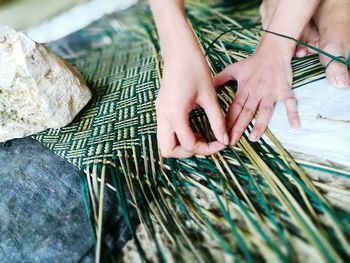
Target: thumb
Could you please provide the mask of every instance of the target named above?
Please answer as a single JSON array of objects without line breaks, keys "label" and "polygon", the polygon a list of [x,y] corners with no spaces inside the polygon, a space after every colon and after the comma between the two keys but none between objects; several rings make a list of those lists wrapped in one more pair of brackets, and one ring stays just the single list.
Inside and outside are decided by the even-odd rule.
[{"label": "thumb", "polygon": [[214,76],[213,80],[213,84],[215,88],[218,88],[223,85],[229,81],[234,80],[236,80],[234,76],[235,76],[236,72],[236,64],[232,64],[228,66],[222,71],[215,76]]},{"label": "thumb", "polygon": [[206,93],[203,97],[201,102],[200,105],[205,111],[214,134],[217,140],[222,143],[226,145],[230,144],[229,143],[229,139],[228,134],[226,128],[226,124],[223,112],[222,111],[218,102],[215,92],[211,92],[213,93]]}]

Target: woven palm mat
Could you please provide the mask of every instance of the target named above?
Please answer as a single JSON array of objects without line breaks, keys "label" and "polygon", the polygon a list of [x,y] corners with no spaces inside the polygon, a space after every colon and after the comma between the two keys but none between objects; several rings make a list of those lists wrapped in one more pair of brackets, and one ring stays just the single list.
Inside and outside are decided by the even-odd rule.
[{"label": "woven palm mat", "polygon": [[[350,173],[343,169],[336,169],[330,165],[313,163],[302,160],[295,161],[283,148],[269,130],[266,134],[274,145],[270,146],[263,140],[252,144],[244,134],[236,147],[230,147],[210,157],[198,156],[188,159],[163,159],[159,157],[156,141],[156,119],[154,103],[160,84],[162,63],[155,29],[148,6],[142,4],[125,12],[111,15],[60,41],[50,44],[50,48],[77,67],[85,77],[94,95],[93,99],[72,124],[64,128],[48,130],[33,137],[82,170],[81,179],[86,207],[96,241],[96,261],[120,259],[125,261],[216,262],[247,261],[286,262],[338,262],[349,260],[350,213],[349,208]],[[190,2],[187,11],[190,23],[197,35],[214,73],[218,72],[231,63],[248,57],[254,50],[262,33],[261,27],[257,21],[257,3],[210,6]],[[123,215],[133,237],[120,254],[108,249],[106,237],[114,234],[106,227],[113,217],[105,212],[104,205],[107,193],[113,193],[116,199],[115,205]],[[293,61],[294,79],[294,88],[324,76],[324,70],[315,55]],[[208,138],[214,138],[202,109],[196,109],[191,115],[192,127]],[[234,83],[220,89],[217,96],[225,112],[232,100],[236,87]]]}]

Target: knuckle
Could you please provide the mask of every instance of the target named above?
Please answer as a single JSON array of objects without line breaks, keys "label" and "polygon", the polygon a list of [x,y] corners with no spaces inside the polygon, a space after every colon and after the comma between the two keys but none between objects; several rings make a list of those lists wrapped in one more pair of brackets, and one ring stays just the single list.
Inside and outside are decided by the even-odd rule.
[{"label": "knuckle", "polygon": [[254,130],[259,134],[262,134],[265,130],[266,129],[266,125],[262,124],[257,124],[254,126]]},{"label": "knuckle", "polygon": [[258,87],[258,90],[264,89],[270,85],[265,79],[260,79],[258,82],[257,89]]},{"label": "knuckle", "polygon": [[266,98],[270,99],[272,100],[268,103],[271,103],[272,107],[274,107],[276,103],[277,101],[278,103],[278,94],[276,93],[273,93],[269,94]]},{"label": "knuckle", "polygon": [[234,133],[237,134],[241,134],[246,128],[245,126],[239,123],[238,123],[234,125]]},{"label": "knuckle", "polygon": [[263,93],[258,92],[256,93],[252,96],[251,97],[253,102],[257,104],[261,101],[262,97],[264,96]]},{"label": "knuckle", "polygon": [[296,100],[296,98],[294,94],[289,90],[289,91],[284,93],[283,95],[283,99],[286,100]]},{"label": "knuckle", "polygon": [[191,152],[195,152],[196,147],[196,143],[193,141],[194,142],[190,141],[192,142],[187,142],[184,144],[182,144],[182,147],[187,151],[193,153]]},{"label": "knuckle", "polygon": [[292,101],[292,103],[295,99],[295,97],[291,96],[288,94],[282,93],[279,97],[278,95],[278,99],[275,101],[280,101],[284,103],[286,103]]},{"label": "knuckle", "polygon": [[285,97],[283,100],[284,103],[290,105],[292,105],[296,103],[296,101],[295,97]]},{"label": "knuckle", "polygon": [[268,112],[272,112],[273,110],[273,106],[271,105],[264,105],[261,107],[261,111]]},{"label": "knuckle", "polygon": [[255,113],[253,109],[254,108],[249,107],[245,107],[243,110],[243,113],[250,116],[253,116]]},{"label": "knuckle", "polygon": [[287,115],[290,117],[297,117],[298,115],[298,111],[297,110],[292,108],[293,109],[288,108],[290,109],[287,109]]},{"label": "knuckle", "polygon": [[232,108],[238,109],[242,109],[244,107],[244,103],[242,101],[238,100],[237,100],[232,104]]}]

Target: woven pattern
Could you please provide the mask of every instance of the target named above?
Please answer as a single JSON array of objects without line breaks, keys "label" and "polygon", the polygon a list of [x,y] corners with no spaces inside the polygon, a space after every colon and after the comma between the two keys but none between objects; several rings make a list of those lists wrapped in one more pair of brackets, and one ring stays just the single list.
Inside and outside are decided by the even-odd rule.
[{"label": "woven pattern", "polygon": [[[88,107],[70,126],[60,129],[50,130],[34,137],[43,143],[62,157],[79,166],[111,159],[114,153],[121,149],[128,149],[132,146],[140,146],[142,137],[155,133],[156,129],[154,105],[156,91],[159,86],[159,73],[157,69],[157,55],[153,46],[143,40],[126,34],[122,38],[119,31],[115,30],[114,37],[100,40],[108,43],[96,49],[92,49],[71,59],[70,62],[80,69],[94,93],[94,97]],[[85,40],[90,39],[95,35],[87,35]],[[109,23],[113,24],[114,20],[110,18]],[[97,66],[96,61],[102,61]],[[108,25],[112,31],[112,25]],[[72,56],[75,54],[67,54]]]},{"label": "woven pattern", "polygon": [[[71,125],[62,129],[46,131],[34,137],[63,157],[78,166],[82,171],[82,187],[89,218],[97,240],[96,258],[99,262],[106,254],[109,261],[116,257],[105,248],[104,223],[108,222],[108,218],[104,218],[103,207],[106,187],[115,190],[117,205],[121,210],[133,237],[124,252],[126,261],[134,260],[199,262],[252,261],[340,261],[348,258],[350,225],[348,217],[350,211],[343,199],[348,200],[350,183],[350,173],[324,165],[301,161],[296,162],[268,130],[266,134],[275,147],[269,146],[264,140],[254,143],[248,142],[246,134],[242,137],[236,147],[229,147],[222,152],[209,157],[200,156],[182,160],[163,159],[159,157],[156,142],[156,123],[154,103],[160,85],[161,61],[159,54],[159,45],[149,9],[143,4],[126,12],[109,16],[59,42],[50,44],[50,48],[76,66],[85,77],[94,94],[93,100]],[[262,33],[261,28],[256,21],[257,13],[256,3],[211,6],[193,1],[187,11],[189,20],[207,57],[214,74],[229,64],[247,57],[253,52]],[[294,77],[294,88],[324,76],[324,68],[320,65],[316,55],[293,61]],[[213,137],[205,115],[200,109],[191,113],[191,126],[208,138]],[[224,87],[217,92],[220,104],[225,112],[233,100],[236,85]],[[136,210],[139,226],[132,221],[130,210]],[[334,181],[338,182],[336,186],[328,187]],[[135,250],[140,257],[135,260]],[[123,192],[127,185],[128,193]]]}]

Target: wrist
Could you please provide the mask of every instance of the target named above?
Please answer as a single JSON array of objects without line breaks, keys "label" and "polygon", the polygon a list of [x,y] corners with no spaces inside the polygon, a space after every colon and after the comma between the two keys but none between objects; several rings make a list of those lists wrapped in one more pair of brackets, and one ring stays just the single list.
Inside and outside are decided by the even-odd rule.
[{"label": "wrist", "polygon": [[271,33],[265,33],[261,39],[259,44],[257,48],[257,52],[265,52],[269,54],[278,55],[279,57],[287,59],[289,61],[291,60],[294,54],[296,46],[296,42],[293,40],[285,38],[284,37],[275,35]]},{"label": "wrist", "polygon": [[[193,60],[202,60],[203,55],[200,47],[192,31],[186,33],[180,38],[171,40],[167,40],[161,47],[161,52],[165,63],[177,61],[181,60],[182,61],[187,61],[188,64]],[[181,41],[178,40],[181,39]]]}]

